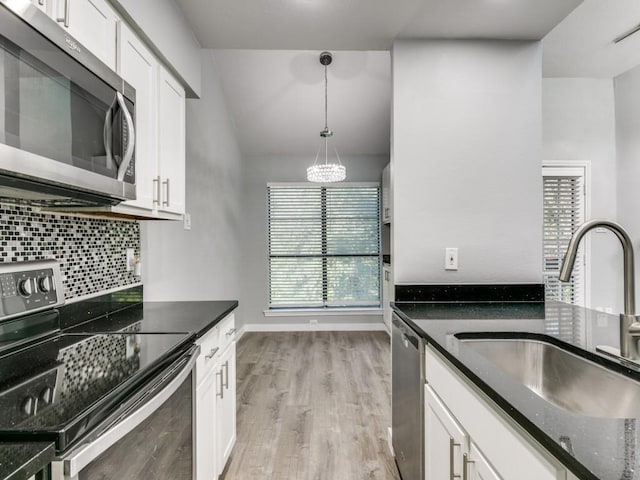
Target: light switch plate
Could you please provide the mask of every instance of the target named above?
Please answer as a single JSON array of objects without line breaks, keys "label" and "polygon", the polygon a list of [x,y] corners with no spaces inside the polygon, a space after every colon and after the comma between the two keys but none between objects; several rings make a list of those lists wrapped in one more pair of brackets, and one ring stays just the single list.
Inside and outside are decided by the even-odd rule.
[{"label": "light switch plate", "polygon": [[191,230],[191,216],[189,213],[185,213],[183,216],[183,221],[184,229],[187,230]]}]

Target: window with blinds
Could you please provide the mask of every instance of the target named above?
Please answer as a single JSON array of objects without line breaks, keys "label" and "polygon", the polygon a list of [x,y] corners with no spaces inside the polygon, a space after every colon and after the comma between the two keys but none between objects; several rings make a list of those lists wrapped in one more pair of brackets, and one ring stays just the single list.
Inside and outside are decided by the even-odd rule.
[{"label": "window with blinds", "polygon": [[570,238],[579,225],[585,221],[585,187],[584,168],[578,167],[567,168],[557,167],[543,167],[543,199],[544,207],[543,230],[543,274],[547,300],[557,300],[574,304],[584,305],[585,299],[585,269],[584,246],[580,247],[570,282],[565,283],[559,281],[559,272]]},{"label": "window with blinds", "polygon": [[293,186],[268,185],[269,263],[269,308],[333,307],[380,306],[380,237],[379,186],[340,185],[336,186],[297,185]]}]

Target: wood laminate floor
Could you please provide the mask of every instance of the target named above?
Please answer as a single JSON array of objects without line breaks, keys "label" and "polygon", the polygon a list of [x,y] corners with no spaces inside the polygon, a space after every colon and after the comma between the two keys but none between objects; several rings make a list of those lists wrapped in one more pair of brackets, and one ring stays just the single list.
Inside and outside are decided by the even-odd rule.
[{"label": "wood laminate floor", "polygon": [[390,424],[390,365],[389,336],[383,332],[304,332],[258,333],[244,334],[237,346],[237,442],[222,480],[354,480],[365,479],[400,480],[396,467],[387,445],[387,429]]}]

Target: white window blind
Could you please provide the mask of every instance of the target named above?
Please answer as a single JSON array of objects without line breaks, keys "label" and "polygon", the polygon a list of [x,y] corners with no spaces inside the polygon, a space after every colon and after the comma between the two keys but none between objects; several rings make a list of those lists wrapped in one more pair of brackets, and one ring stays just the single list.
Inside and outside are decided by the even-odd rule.
[{"label": "white window blind", "polygon": [[331,307],[380,306],[380,265],[379,186],[351,186],[342,184],[341,186],[268,186],[270,308]]},{"label": "white window blind", "polygon": [[543,252],[544,256],[543,273],[547,300],[557,300],[573,304],[584,305],[585,299],[585,269],[584,246],[580,246],[570,282],[564,283],[559,281],[559,272],[570,238],[579,225],[585,221],[585,192],[584,169],[579,167],[572,168],[550,167],[543,167],[543,196],[544,208],[543,231]]}]

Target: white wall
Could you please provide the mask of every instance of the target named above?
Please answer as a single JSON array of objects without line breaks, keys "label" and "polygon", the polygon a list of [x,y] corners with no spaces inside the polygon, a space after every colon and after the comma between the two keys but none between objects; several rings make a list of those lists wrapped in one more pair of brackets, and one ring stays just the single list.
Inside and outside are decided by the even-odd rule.
[{"label": "white wall", "polygon": [[184,230],[182,222],[141,221],[141,243],[145,300],[152,301],[205,300],[239,299],[242,312],[241,260],[243,255],[241,247],[246,219],[242,204],[244,193],[242,160],[230,114],[227,108],[216,68],[208,51],[202,51],[203,77],[203,92],[200,100],[187,100],[186,109],[187,186],[186,207],[192,218],[192,230]]},{"label": "white wall", "polygon": [[[265,317],[262,312],[268,307],[268,233],[267,210],[267,182],[305,182],[306,168],[313,163],[315,156],[313,152],[308,156],[287,157],[283,156],[251,157],[247,159],[246,185],[244,199],[245,204],[244,220],[249,226],[242,245],[244,264],[244,271],[242,287],[246,294],[244,300],[244,323],[249,324],[269,325],[267,324],[309,325],[309,319],[316,318],[319,324],[332,323],[382,324],[382,315],[350,316],[335,316]],[[380,181],[382,170],[389,161],[389,157],[340,157],[347,170],[347,181]]]},{"label": "white wall", "polygon": [[187,94],[190,98],[199,96],[202,88],[201,81],[200,45],[182,11],[173,0],[112,0],[112,2],[128,21],[133,21],[156,49],[156,53],[160,53],[187,87]]},{"label": "white wall", "polygon": [[[543,83],[543,160],[560,161],[587,161],[591,164],[590,198],[590,218],[603,218],[613,220],[617,219],[616,196],[616,125],[613,81],[609,79],[567,78],[544,78]],[[591,244],[591,307],[611,307],[616,311],[622,307],[622,287],[620,283],[622,276],[622,252],[617,238],[609,232],[600,233],[594,232],[590,234]]]},{"label": "white wall", "polygon": [[640,174],[640,65],[619,76],[614,79],[616,114],[617,175],[618,220],[627,230],[632,239],[636,254],[636,282],[640,281],[639,271],[640,239]]},{"label": "white wall", "polygon": [[[421,41],[395,41],[392,54],[393,74],[392,155],[394,182],[394,220],[393,259],[395,283],[463,283],[542,282],[541,89],[541,47],[539,42],[477,41]],[[444,270],[445,247],[459,247],[459,268],[457,272]]]}]

